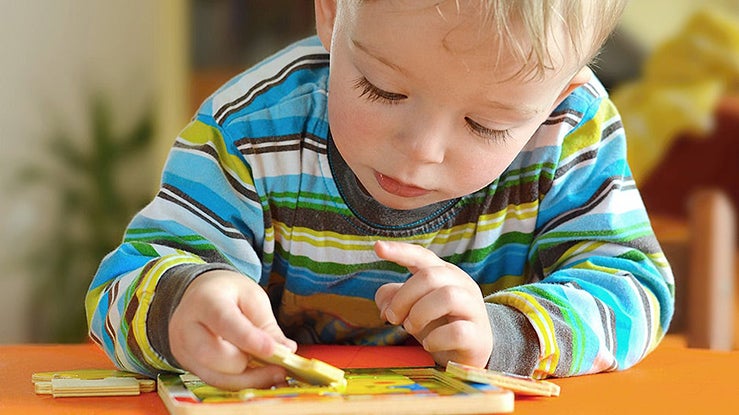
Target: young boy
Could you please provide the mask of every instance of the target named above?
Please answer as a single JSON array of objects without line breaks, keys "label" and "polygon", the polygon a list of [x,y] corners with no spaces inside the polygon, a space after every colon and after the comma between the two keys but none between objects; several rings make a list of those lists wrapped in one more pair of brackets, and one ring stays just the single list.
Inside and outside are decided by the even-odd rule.
[{"label": "young boy", "polygon": [[315,0],[318,37],[299,42],[233,79],[208,99],[176,141],[164,171],[160,193],[129,225],[123,244],[104,259],[86,298],[91,335],[120,367],[145,374],[186,369],[220,388],[263,387],[284,382],[285,371],[277,366],[249,368],[252,356],[266,357],[278,342],[295,350],[296,343],[401,344],[416,340],[443,366],[448,360],[536,377],[565,376],[629,368],[654,348],[667,330],[673,311],[673,278],[658,245],[625,159],[625,139],[619,116],[587,66],[616,23],[624,1]]}]

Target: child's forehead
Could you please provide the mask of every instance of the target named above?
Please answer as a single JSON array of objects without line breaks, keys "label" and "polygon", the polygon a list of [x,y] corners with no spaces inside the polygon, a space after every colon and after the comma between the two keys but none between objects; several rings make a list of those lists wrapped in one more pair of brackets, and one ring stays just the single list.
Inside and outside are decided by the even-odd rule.
[{"label": "child's forehead", "polygon": [[[353,32],[363,32],[369,25],[375,28],[379,28],[384,31],[395,31],[398,27],[422,31],[436,35],[441,35],[448,49],[459,51],[470,50],[479,44],[479,40],[484,40],[500,35],[500,31],[481,13],[483,1],[441,0],[354,0],[359,8],[350,13],[353,17]],[[461,33],[467,34],[474,33],[474,39],[468,36],[460,37],[454,36]]]},{"label": "child's forehead", "polygon": [[[540,63],[531,59],[531,53],[525,51],[534,49],[533,41],[521,25],[521,19],[511,15],[507,18],[493,17],[488,14],[492,11],[482,6],[485,0],[357,0],[353,3],[364,7],[354,10],[355,21],[352,29],[355,39],[359,38],[369,44],[377,31],[386,32],[399,28],[403,30],[422,30],[430,35],[423,39],[425,43],[435,43],[451,54],[463,59],[474,57],[485,59],[494,66],[496,71],[509,72],[510,77],[523,76],[535,71],[535,66]],[[547,29],[550,36],[546,41],[551,43],[551,51],[542,65],[548,69],[544,72],[574,71],[581,65],[568,44],[565,27],[554,27]]]},{"label": "child's forehead", "polygon": [[419,14],[420,15],[432,14],[444,20],[456,19],[461,16],[476,16],[484,19],[484,13],[479,13],[486,9],[484,5],[491,2],[483,0],[474,1],[472,0],[347,0],[343,3],[359,7],[366,6],[380,7],[380,9],[388,13],[407,15]]}]

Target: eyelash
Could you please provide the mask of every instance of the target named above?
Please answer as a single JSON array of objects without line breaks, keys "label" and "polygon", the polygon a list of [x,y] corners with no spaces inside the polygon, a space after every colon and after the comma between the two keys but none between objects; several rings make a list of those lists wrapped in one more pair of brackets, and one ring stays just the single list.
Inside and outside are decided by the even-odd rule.
[{"label": "eyelash", "polygon": [[510,138],[510,130],[497,130],[486,127],[481,125],[468,117],[465,117],[465,125],[468,130],[474,134],[484,139],[498,142],[502,142]]},{"label": "eyelash", "polygon": [[[375,86],[364,77],[360,77],[354,83],[355,89],[360,90],[360,96],[371,102],[382,102],[388,104],[396,104],[408,97],[404,95],[385,91]],[[509,138],[510,134],[509,130],[499,130],[491,129],[481,125],[468,117],[465,117],[465,126],[470,132],[484,139],[495,141],[504,141]]]},{"label": "eyelash", "polygon": [[396,104],[408,97],[404,95],[390,92],[388,92],[378,88],[371,83],[364,77],[359,77],[354,84],[355,89],[360,90],[360,97],[363,97],[371,102],[381,102],[389,104]]}]

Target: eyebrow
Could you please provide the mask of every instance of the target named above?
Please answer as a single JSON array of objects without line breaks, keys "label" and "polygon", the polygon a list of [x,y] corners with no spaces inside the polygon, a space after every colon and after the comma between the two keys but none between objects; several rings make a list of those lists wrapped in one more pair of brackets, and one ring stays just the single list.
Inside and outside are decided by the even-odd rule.
[{"label": "eyebrow", "polygon": [[355,39],[351,39],[351,42],[355,47],[374,59],[396,71],[397,71],[407,75],[407,71],[398,65],[381,56],[370,48],[359,41]]}]

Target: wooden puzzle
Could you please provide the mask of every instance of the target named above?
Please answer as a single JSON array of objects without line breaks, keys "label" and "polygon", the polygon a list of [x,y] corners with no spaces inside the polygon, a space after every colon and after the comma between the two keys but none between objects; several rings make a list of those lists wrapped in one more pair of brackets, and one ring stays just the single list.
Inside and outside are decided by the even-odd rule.
[{"label": "wooden puzzle", "polygon": [[[440,414],[485,414],[513,412],[514,394],[548,396],[559,396],[559,386],[550,382],[490,371],[450,362],[445,371],[435,366],[430,356],[419,348],[408,347],[320,346],[309,346],[302,349],[304,357],[295,354],[283,346],[278,346],[272,356],[261,361],[265,364],[277,364],[286,368],[289,374],[288,386],[268,389],[245,389],[238,391],[225,391],[206,384],[192,374],[160,374],[155,386],[154,380],[128,372],[92,369],[36,373],[32,378],[37,394],[52,394],[56,397],[135,395],[155,389],[171,414],[178,415],[274,414],[295,415],[377,414],[391,415]],[[343,370],[317,359],[329,356],[335,364],[353,368]],[[392,364],[405,366],[395,368]]]},{"label": "wooden puzzle", "polygon": [[512,392],[493,385],[464,382],[434,367],[413,368],[346,369],[345,373],[346,385],[342,388],[327,386],[316,386],[293,380],[289,386],[269,389],[246,389],[234,392],[221,390],[206,384],[193,375],[161,375],[158,379],[158,393],[172,415],[182,415],[268,414],[297,415],[363,414],[370,415],[453,414],[483,414],[513,412],[514,396]]}]

